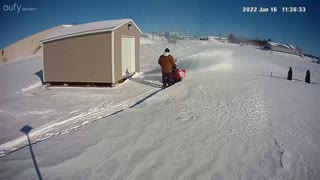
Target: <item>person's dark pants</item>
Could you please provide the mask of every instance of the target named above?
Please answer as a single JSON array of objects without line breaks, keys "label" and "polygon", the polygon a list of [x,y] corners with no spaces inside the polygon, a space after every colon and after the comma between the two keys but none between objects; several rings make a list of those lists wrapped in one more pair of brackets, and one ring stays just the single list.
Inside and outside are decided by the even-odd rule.
[{"label": "person's dark pants", "polygon": [[171,83],[172,79],[172,73],[162,73],[162,77],[163,87],[164,88],[168,87],[172,85],[172,81]]}]

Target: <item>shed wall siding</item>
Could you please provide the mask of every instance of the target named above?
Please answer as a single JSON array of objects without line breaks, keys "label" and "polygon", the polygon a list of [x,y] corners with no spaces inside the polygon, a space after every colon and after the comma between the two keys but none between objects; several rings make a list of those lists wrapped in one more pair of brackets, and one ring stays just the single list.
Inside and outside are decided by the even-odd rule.
[{"label": "shed wall siding", "polygon": [[[136,67],[135,65],[136,72],[139,72],[140,70],[140,33],[136,26],[133,23],[129,22],[125,24],[117,29],[114,33],[114,53],[115,51],[114,58],[115,77],[115,81],[118,81],[122,79],[122,75],[121,50],[121,37],[124,36],[134,36],[135,38],[135,55]],[[132,29],[130,30],[128,30],[128,24],[132,24]]]},{"label": "shed wall siding", "polygon": [[105,32],[103,33],[91,34],[80,36],[44,43],[44,47],[43,51],[44,57],[44,74],[46,82],[85,82],[108,83],[112,83],[111,51],[111,32]]}]

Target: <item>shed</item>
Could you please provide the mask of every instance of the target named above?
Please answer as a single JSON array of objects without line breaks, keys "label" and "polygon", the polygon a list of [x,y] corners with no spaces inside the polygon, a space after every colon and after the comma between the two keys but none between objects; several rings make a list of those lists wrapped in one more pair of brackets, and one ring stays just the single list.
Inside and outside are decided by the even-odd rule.
[{"label": "shed", "polygon": [[140,72],[140,36],[142,32],[132,19],[121,19],[119,20],[110,20],[77,25],[62,29],[56,33],[48,37],[43,40],[43,74],[44,82],[51,83],[100,83],[113,85],[122,80],[131,76],[136,72]]},{"label": "shed", "polygon": [[301,54],[301,50],[296,47],[292,45],[287,45],[274,42],[267,41],[267,44],[266,42],[265,47],[273,51],[275,51],[287,53],[296,55],[300,55]]}]

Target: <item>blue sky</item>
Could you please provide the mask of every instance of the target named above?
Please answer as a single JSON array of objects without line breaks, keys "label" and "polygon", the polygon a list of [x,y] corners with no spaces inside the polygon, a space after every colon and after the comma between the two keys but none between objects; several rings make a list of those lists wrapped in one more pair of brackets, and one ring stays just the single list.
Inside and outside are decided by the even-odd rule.
[{"label": "blue sky", "polygon": [[[150,32],[173,31],[182,34],[186,33],[188,27],[190,33],[197,35],[218,35],[227,36],[231,33],[240,36],[264,39],[270,38],[274,41],[296,45],[304,52],[315,55],[320,56],[320,50],[319,46],[320,38],[320,0],[221,0],[217,1],[211,0],[200,0],[196,1],[180,0],[117,0],[113,1],[107,0],[96,1],[68,0],[0,0],[0,18],[1,22],[0,35],[0,48],[3,48],[10,44],[35,33],[61,24],[84,23],[103,20],[129,18],[133,19],[143,32]],[[243,7],[277,7],[278,13],[248,13],[242,12]],[[282,7],[306,7],[307,13],[286,13],[282,12]],[[17,12],[17,8],[11,11],[6,8],[15,4],[15,3],[23,8],[38,8],[34,11],[23,11]]]}]

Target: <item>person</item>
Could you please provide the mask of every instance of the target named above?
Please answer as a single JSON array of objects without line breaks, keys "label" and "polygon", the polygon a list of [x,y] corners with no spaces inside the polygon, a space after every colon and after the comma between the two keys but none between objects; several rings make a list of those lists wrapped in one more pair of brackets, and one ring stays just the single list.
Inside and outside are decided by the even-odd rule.
[{"label": "person", "polygon": [[168,87],[172,85],[172,68],[176,66],[174,59],[172,55],[170,55],[170,51],[167,47],[163,53],[164,54],[159,57],[158,63],[161,67],[162,71],[162,77],[163,87],[161,88],[165,88]]}]

